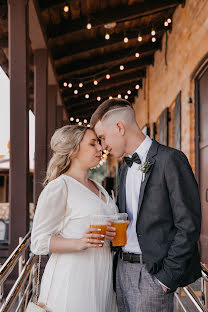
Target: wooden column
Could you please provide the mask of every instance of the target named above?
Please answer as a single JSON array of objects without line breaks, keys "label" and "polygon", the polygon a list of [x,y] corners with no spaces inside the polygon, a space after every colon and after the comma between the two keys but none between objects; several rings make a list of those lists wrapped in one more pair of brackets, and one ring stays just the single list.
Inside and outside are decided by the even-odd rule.
[{"label": "wooden column", "polygon": [[49,161],[52,155],[51,149],[50,148],[50,144],[51,138],[53,135],[55,131],[56,127],[56,116],[57,98],[57,86],[55,85],[49,85],[48,88],[48,145],[48,161]]},{"label": "wooden column", "polygon": [[44,180],[46,174],[47,162],[47,106],[48,84],[48,57],[46,49],[39,49],[34,51],[34,100],[35,122],[35,151],[34,174],[34,204],[36,204],[39,196],[43,188],[42,184]]},{"label": "wooden column", "polygon": [[59,128],[63,126],[63,106],[57,106],[57,111],[56,124],[56,128]]},{"label": "wooden column", "polygon": [[28,100],[28,31],[28,0],[8,0],[8,19],[9,41],[9,65],[10,87],[10,141],[11,145],[10,150],[10,178],[9,193],[10,211],[9,250],[11,252],[18,245],[20,236],[24,237],[29,229],[29,216],[28,193],[29,153],[29,123]]}]

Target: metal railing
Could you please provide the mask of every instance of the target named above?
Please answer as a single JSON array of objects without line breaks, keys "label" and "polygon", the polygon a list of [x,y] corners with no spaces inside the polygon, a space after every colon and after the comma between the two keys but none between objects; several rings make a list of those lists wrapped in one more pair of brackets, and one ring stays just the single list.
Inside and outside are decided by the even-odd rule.
[{"label": "metal railing", "polygon": [[[29,299],[33,296],[35,288],[37,272],[37,256],[30,253],[30,256],[25,264],[25,253],[28,249],[30,245],[30,240],[31,234],[30,232],[24,237],[23,241],[21,238],[19,244],[0,269],[0,312],[13,311],[18,312],[24,311],[25,303],[26,298]],[[6,298],[4,298],[4,284],[5,282],[13,271],[17,264],[18,266],[18,277],[8,294]]]},{"label": "metal railing", "polygon": [[[25,262],[25,253],[30,245],[30,241],[31,233],[29,232],[19,244],[3,265],[0,268],[0,312],[4,312],[11,311],[20,312],[24,311],[25,307],[25,302],[33,297],[35,291],[35,287],[37,279],[37,257],[31,253],[26,263]],[[202,270],[201,287],[200,291],[202,296],[198,296],[190,285],[182,288],[178,288],[175,294],[175,300],[178,307],[178,311],[189,312],[183,299],[186,295],[191,305],[195,308],[195,311],[204,312],[208,312],[208,269],[201,263]],[[18,277],[6,298],[4,300],[4,284],[7,279],[18,263],[19,272]]]}]

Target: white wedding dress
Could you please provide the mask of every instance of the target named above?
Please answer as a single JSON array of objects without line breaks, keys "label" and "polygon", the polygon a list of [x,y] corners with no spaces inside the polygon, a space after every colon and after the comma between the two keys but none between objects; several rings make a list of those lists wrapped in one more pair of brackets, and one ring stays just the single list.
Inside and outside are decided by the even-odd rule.
[{"label": "white wedding dress", "polygon": [[[43,275],[41,283],[40,294],[38,301],[45,304],[48,296],[47,306],[51,312],[116,312],[117,308],[115,296],[112,283],[112,253],[110,249],[109,242],[106,240],[103,248],[89,248],[82,251],[63,254],[51,254]],[[35,213],[31,238],[31,249],[34,254],[40,255],[45,255],[49,253],[49,249],[50,239],[52,235],[60,235],[66,238],[81,238],[90,225],[90,216],[96,214],[112,215],[117,209],[114,202],[103,187],[94,181],[99,189],[105,197],[105,202],[81,183],[71,177],[62,174],[61,176],[50,182],[42,192],[39,198]],[[67,196],[67,208],[63,231],[61,234],[65,210],[66,198]],[[66,183],[68,188],[68,198],[67,195]]]}]

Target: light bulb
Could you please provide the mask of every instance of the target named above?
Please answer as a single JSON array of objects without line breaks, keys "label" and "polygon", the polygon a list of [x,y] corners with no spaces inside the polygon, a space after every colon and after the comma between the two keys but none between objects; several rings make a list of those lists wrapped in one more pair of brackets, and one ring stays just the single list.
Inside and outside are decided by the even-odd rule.
[{"label": "light bulb", "polygon": [[85,98],[88,99],[89,98],[89,94],[85,94]]},{"label": "light bulb", "polygon": [[84,119],[84,123],[87,123],[87,119]]},{"label": "light bulb", "polygon": [[167,21],[169,23],[173,22],[172,21],[171,18],[168,18]]},{"label": "light bulb", "polygon": [[116,97],[121,98],[121,94],[117,94],[119,95]]},{"label": "light bulb", "polygon": [[98,81],[96,80],[95,79],[93,83],[95,84],[93,85],[98,85]]},{"label": "light bulb", "polygon": [[155,30],[152,30],[151,33],[152,36],[155,36],[156,34]]},{"label": "light bulb", "polygon": [[125,95],[125,99],[127,100],[128,99],[128,95]]},{"label": "light bulb", "polygon": [[83,87],[83,83],[79,83],[79,87],[82,88]]},{"label": "light bulb", "polygon": [[70,88],[72,88],[72,83],[69,83],[68,86]]},{"label": "light bulb", "polygon": [[152,37],[152,42],[156,42],[156,38],[154,37]]},{"label": "light bulb", "polygon": [[122,65],[120,65],[120,70],[124,70],[124,66]]},{"label": "light bulb", "polygon": [[99,95],[97,98],[97,101],[100,101],[101,99],[101,97]]},{"label": "light bulb", "polygon": [[86,26],[86,27],[89,31],[92,27],[92,24],[90,23],[89,22]]},{"label": "light bulb", "polygon": [[138,58],[140,55],[137,51],[135,54],[135,58],[136,56]]},{"label": "light bulb", "polygon": [[77,123],[80,125],[82,125],[82,122]]},{"label": "light bulb", "polygon": [[79,118],[78,119],[77,117],[76,122],[79,122]]},{"label": "light bulb", "polygon": [[64,8],[64,12],[67,13],[69,12],[69,6],[65,5]]},{"label": "light bulb", "polygon": [[128,90],[127,93],[130,94],[131,94],[131,90]]},{"label": "light bulb", "polygon": [[87,127],[90,127],[90,124],[88,124]]},{"label": "light bulb", "polygon": [[142,40],[142,36],[139,35],[138,37],[138,41],[141,42]]},{"label": "light bulb", "polygon": [[108,33],[105,34],[105,39],[108,40],[110,39],[110,34]]},{"label": "light bulb", "polygon": [[67,87],[67,82],[64,82],[63,85],[65,87]]},{"label": "light bulb", "polygon": [[106,74],[106,79],[110,79],[110,74]]},{"label": "light bulb", "polygon": [[135,87],[137,90],[141,87],[137,84]]},{"label": "light bulb", "polygon": [[110,96],[109,95],[109,99],[112,99],[114,97]]},{"label": "light bulb", "polygon": [[165,21],[164,24],[165,28],[166,27],[169,25],[167,21]]},{"label": "light bulb", "polygon": [[74,118],[72,117],[71,116],[70,121],[74,121]]},{"label": "light bulb", "polygon": [[74,94],[78,94],[78,90],[76,88],[74,91]]},{"label": "light bulb", "polygon": [[128,43],[128,37],[124,37],[124,43]]}]

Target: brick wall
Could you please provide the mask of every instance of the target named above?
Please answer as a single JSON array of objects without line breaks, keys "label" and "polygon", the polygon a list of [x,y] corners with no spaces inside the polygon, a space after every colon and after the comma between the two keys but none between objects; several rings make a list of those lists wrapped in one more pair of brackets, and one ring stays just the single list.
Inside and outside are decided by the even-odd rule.
[{"label": "brick wall", "polygon": [[[154,66],[149,66],[147,70],[147,76],[144,83],[143,89],[139,90],[137,98],[136,96],[134,107],[136,112],[137,120],[141,128],[147,123],[155,122],[164,108],[171,106],[180,90],[181,90],[181,102],[182,126],[181,130],[182,136],[182,149],[188,157],[194,171],[195,169],[194,165],[195,161],[194,131],[195,127],[194,120],[194,81],[190,79],[192,73],[200,61],[208,51],[208,1],[204,0],[187,0],[184,9],[180,5],[176,10],[172,19],[172,31],[168,33],[167,56],[167,65],[165,65],[165,36],[163,36],[162,46],[162,50],[155,53],[155,57]],[[189,96],[193,101],[189,104]]]}]

